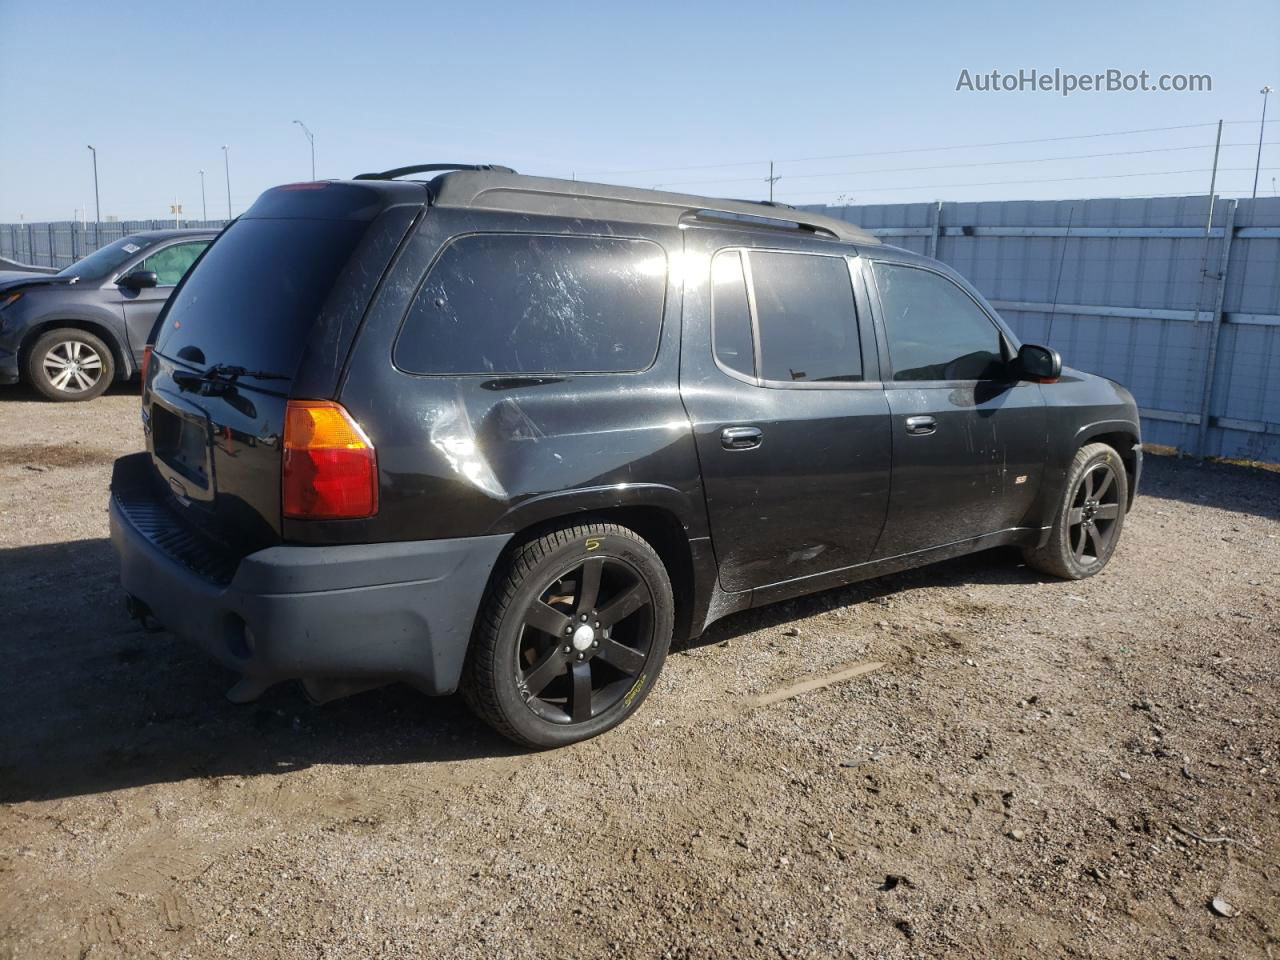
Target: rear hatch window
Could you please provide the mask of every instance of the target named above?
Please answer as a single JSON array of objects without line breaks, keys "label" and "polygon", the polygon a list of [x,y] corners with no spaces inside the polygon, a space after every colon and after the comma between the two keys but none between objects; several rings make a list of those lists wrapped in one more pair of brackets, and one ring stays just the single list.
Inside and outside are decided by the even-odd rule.
[{"label": "rear hatch window", "polygon": [[252,387],[257,382],[274,390],[286,390],[302,356],[310,332],[338,274],[369,226],[368,222],[341,220],[280,219],[243,219],[233,223],[211,248],[177,293],[156,336],[156,353],[201,370],[220,363],[245,368],[240,381]]}]

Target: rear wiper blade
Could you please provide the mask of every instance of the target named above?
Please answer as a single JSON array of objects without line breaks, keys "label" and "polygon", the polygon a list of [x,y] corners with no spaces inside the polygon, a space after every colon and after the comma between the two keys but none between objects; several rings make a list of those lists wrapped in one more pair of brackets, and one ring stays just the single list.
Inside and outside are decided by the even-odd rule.
[{"label": "rear wiper blade", "polygon": [[252,371],[241,366],[218,363],[210,366],[204,371],[203,378],[207,380],[220,380],[224,382],[232,382],[241,377],[248,377],[264,380],[281,380],[290,379],[289,375],[264,371]]},{"label": "rear wiper blade", "polygon": [[252,371],[242,366],[223,364],[213,364],[202,373],[187,371],[176,371],[172,376],[181,391],[194,391],[203,395],[218,395],[234,389],[234,385],[240,377],[249,377],[261,380],[285,380],[290,379],[289,375],[262,371]]}]

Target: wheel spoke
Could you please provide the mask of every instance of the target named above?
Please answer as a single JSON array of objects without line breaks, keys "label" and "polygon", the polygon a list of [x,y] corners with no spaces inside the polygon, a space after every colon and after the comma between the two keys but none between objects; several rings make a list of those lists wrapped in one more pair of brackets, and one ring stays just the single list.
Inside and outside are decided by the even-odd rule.
[{"label": "wheel spoke", "polygon": [[1081,525],[1076,535],[1076,540],[1073,549],[1074,555],[1079,559],[1083,558],[1087,535],[1088,527]]},{"label": "wheel spoke", "polygon": [[644,654],[613,639],[604,639],[597,653],[598,657],[616,668],[629,675],[636,675],[643,667],[647,658]]},{"label": "wheel spoke", "polygon": [[1098,519],[1111,520],[1117,519],[1119,515],[1119,504],[1102,504],[1096,509],[1095,516]]},{"label": "wheel spoke", "polygon": [[1094,525],[1088,528],[1089,540],[1093,547],[1095,557],[1099,558],[1103,555],[1105,540]]},{"label": "wheel spoke", "polygon": [[630,587],[613,598],[606,607],[600,610],[598,619],[602,627],[608,627],[612,626],[648,603],[647,591],[641,582],[637,582]]},{"label": "wheel spoke", "polygon": [[1068,522],[1070,526],[1074,526],[1082,522],[1083,516],[1083,508],[1079,507],[1070,508],[1068,515]]},{"label": "wheel spoke", "polygon": [[552,636],[561,643],[571,625],[571,619],[566,615],[558,611],[539,599],[535,599],[531,604],[524,617],[525,624]]},{"label": "wheel spoke", "polygon": [[69,361],[63,359],[56,356],[51,352],[46,355],[44,366],[47,370],[51,369],[58,370],[64,369],[69,365]]},{"label": "wheel spoke", "polygon": [[522,678],[523,683],[529,695],[538,696],[552,680],[563,672],[565,657],[558,642],[544,655],[541,661],[524,674]]},{"label": "wheel spoke", "polygon": [[58,389],[65,389],[68,382],[72,374],[72,370],[68,368],[64,370],[51,380],[54,387]]},{"label": "wheel spoke", "polygon": [[81,343],[77,341],[72,341],[67,345],[72,359],[74,360],[79,358],[81,354]]},{"label": "wheel spoke", "polygon": [[578,614],[588,613],[596,608],[600,584],[605,562],[603,557],[596,557],[587,560],[582,566],[579,588],[577,594],[576,610]]},{"label": "wheel spoke", "polygon": [[1110,487],[1113,479],[1113,472],[1108,468],[1104,468],[1101,472],[1101,480],[1094,492],[1093,499],[1100,500]]},{"label": "wheel spoke", "polygon": [[583,661],[574,664],[572,668],[571,719],[575,722],[581,722],[590,719],[592,708],[592,686],[590,666],[588,662]]},{"label": "wheel spoke", "polygon": [[89,353],[81,363],[82,369],[98,369],[101,365],[101,358],[95,353]]},{"label": "wheel spoke", "polygon": [[87,389],[91,384],[81,371],[75,370],[73,374],[78,389],[82,390]]},{"label": "wheel spoke", "polygon": [[1085,500],[1090,500],[1095,499],[1094,488],[1094,471],[1089,471],[1085,476],[1084,482],[1085,496]]}]

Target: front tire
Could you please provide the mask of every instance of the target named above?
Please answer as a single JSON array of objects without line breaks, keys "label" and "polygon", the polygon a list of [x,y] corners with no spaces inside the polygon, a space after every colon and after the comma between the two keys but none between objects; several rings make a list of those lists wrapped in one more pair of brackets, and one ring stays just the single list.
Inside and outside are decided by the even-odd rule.
[{"label": "front tire", "polygon": [[1083,446],[1074,457],[1048,541],[1043,547],[1024,550],[1025,562],[1036,569],[1065,579],[1078,580],[1093,576],[1104,568],[1114,552],[1122,530],[1128,501],[1127,476],[1123,461],[1115,449],[1103,442]]},{"label": "front tire", "polygon": [[47,332],[39,337],[28,352],[26,364],[27,379],[37,391],[47,399],[59,402],[91,400],[101,395],[115,378],[114,357],[108,346],[97,336],[81,329],[64,328]]},{"label": "front tire", "polygon": [[674,623],[674,602],[667,570],[650,544],[633,531],[615,524],[595,523],[564,527],[525,543],[512,552],[495,575],[478,616],[460,688],[471,710],[501,734],[527,747],[550,748],[589,739],[617,726],[639,708],[658,677],[671,641]]}]

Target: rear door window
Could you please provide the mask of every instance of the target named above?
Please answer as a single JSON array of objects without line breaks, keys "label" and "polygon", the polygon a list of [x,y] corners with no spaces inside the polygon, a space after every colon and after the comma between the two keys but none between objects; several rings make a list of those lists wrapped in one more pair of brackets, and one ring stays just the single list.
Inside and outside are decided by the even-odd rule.
[{"label": "rear door window", "polygon": [[851,276],[846,258],[835,256],[752,251],[747,254],[760,342],[760,374],[763,380],[786,383],[855,382],[863,380],[863,368]]},{"label": "rear door window", "polygon": [[648,240],[567,235],[477,234],[454,239],[437,259],[411,306],[393,352],[394,363],[405,372],[429,375],[635,372],[649,367],[657,356],[667,280],[666,255],[660,246]]},{"label": "rear door window", "polygon": [[718,252],[712,262],[712,285],[713,343],[716,360],[725,368],[752,378],[756,377],[752,322],[741,253],[738,249]]}]

